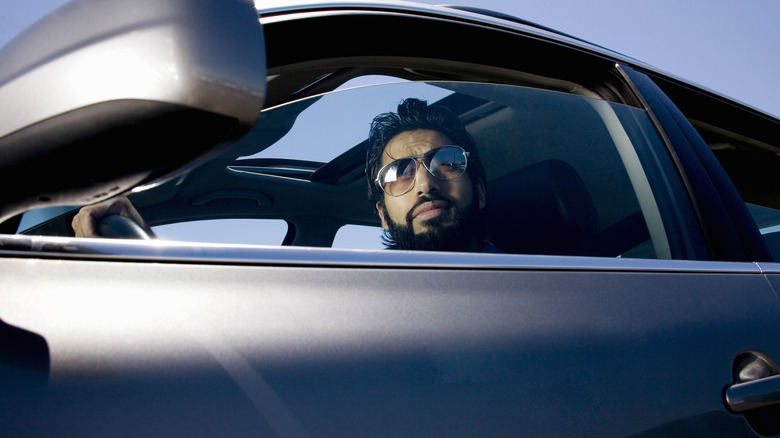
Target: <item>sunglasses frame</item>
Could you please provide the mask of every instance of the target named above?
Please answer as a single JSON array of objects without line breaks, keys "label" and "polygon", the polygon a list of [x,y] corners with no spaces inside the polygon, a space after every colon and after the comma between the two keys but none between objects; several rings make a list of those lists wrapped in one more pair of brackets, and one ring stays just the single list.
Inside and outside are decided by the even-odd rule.
[{"label": "sunglasses frame", "polygon": [[[444,145],[431,149],[420,155],[399,158],[391,161],[380,168],[374,181],[377,186],[387,195],[393,197],[401,196],[409,192],[414,186],[416,182],[417,175],[420,169],[420,164],[432,177],[442,180],[453,180],[459,178],[465,173],[468,166],[468,157],[471,154],[462,147],[455,145]],[[431,154],[435,155],[437,151],[446,148],[455,148],[461,151],[465,159],[462,173],[456,177],[449,179],[434,175],[423,160],[424,156]],[[386,168],[401,160],[405,160],[407,159],[413,159],[415,162],[417,167],[411,183],[407,189],[401,193],[397,194],[391,194],[386,191],[383,184],[380,181],[380,176]]]}]

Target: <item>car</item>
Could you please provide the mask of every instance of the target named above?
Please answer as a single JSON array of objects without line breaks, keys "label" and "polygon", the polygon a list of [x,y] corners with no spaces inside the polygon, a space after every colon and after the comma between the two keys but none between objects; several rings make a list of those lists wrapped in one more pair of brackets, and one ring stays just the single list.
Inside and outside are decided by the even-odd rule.
[{"label": "car", "polygon": [[[4,436],[637,436],[770,436],[780,434],[780,182],[780,119],[612,51],[522,19],[480,9],[387,2],[319,2],[255,6],[241,0],[137,0],[130,9],[120,0],[77,0],[40,21],[0,51],[0,233],[0,388],[0,430]],[[500,253],[383,250],[381,221],[367,195],[366,152],[371,121],[411,97],[450,109],[465,125],[476,144],[487,175],[484,231]],[[117,196],[129,198],[155,236],[114,215],[101,224],[109,238],[75,238],[71,222],[81,207]]]}]

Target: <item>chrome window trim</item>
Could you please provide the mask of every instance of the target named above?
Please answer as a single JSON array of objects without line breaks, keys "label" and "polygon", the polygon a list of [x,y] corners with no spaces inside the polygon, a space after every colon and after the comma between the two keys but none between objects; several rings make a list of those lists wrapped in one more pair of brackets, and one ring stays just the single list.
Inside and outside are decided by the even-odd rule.
[{"label": "chrome window trim", "polygon": [[86,239],[13,235],[2,235],[0,239],[0,257],[62,259],[117,262],[207,264],[216,265],[264,265],[310,267],[335,267],[398,269],[443,269],[532,270],[549,271],[554,270],[583,271],[721,273],[761,274],[768,272],[780,272],[780,264],[759,265],[752,262],[731,262],[556,256],[506,254],[452,253],[321,248],[309,247],[207,244],[186,242],[121,240],[117,239]]},{"label": "chrome window trim", "polygon": [[761,262],[757,264],[764,274],[780,274],[780,263],[766,262]]}]

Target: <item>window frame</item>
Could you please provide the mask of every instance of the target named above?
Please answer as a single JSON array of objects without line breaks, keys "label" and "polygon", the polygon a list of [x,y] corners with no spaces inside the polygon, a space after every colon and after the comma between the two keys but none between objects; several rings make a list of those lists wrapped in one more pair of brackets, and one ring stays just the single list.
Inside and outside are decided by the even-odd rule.
[{"label": "window frame", "polygon": [[701,136],[681,111],[648,74],[623,65],[622,69],[637,91],[666,141],[668,150],[686,187],[700,226],[711,260],[734,261],[772,261],[772,257],[751,216],[734,185]]},{"label": "window frame", "polygon": [[[676,244],[673,253],[670,244],[689,240],[680,231],[687,228],[678,222],[681,212],[660,211],[664,209],[676,209],[675,196],[666,192],[671,191],[670,186],[680,186],[669,182],[668,169],[671,165],[669,159],[659,158],[659,151],[655,151],[658,144],[636,141],[636,139],[647,138],[648,132],[642,132],[645,128],[640,127],[636,114],[631,115],[632,107],[626,107],[626,111],[621,110],[619,118],[614,103],[578,96],[582,99],[576,100],[576,93],[570,95],[577,107],[590,108],[594,121],[599,120],[604,126],[600,128],[607,143],[606,147],[610,150],[615,147],[611,165],[620,173],[620,169],[627,172],[628,179],[633,190],[629,190],[639,203],[639,209],[649,229],[657,258],[681,258],[696,259],[688,249],[696,245],[686,244]],[[206,190],[202,184],[208,184],[210,177],[192,187],[199,191],[193,192],[191,187],[182,189],[189,196],[198,195],[189,201],[180,197],[170,189],[172,185],[185,184],[184,180],[191,179],[200,171],[196,169],[190,171],[186,177],[174,180],[167,188],[161,188],[163,202],[154,207],[158,211],[155,215],[171,210],[167,203],[168,199],[176,200],[177,205],[183,202],[199,206],[214,202],[231,202],[225,205],[237,205],[236,201],[262,207],[271,204],[272,194],[267,195],[261,190],[250,192],[247,187],[258,186],[263,180],[257,180],[247,186],[218,186],[213,189]],[[289,231],[281,243],[285,245],[330,246],[333,242],[319,239],[315,242],[311,241],[313,234],[307,230],[312,227],[332,227],[334,236],[342,225],[334,215],[337,222],[317,220],[316,216],[300,215],[300,211],[298,215],[284,216],[277,218],[287,221]],[[464,92],[464,97],[471,94],[470,89],[476,97],[486,93],[483,97],[490,100],[490,96],[504,95],[500,89],[490,90],[490,88],[504,86],[495,84],[473,84],[453,82],[437,83],[442,89],[451,92]],[[236,211],[236,215],[222,216],[219,210],[212,211],[200,210],[184,211],[177,222],[201,221],[214,219],[233,218],[237,219],[250,218],[248,210]],[[546,103],[548,94],[551,99],[557,94],[563,96],[562,94],[547,90],[526,87],[530,94]],[[203,166],[210,172],[218,171],[225,172],[224,160],[218,157],[215,166],[210,164]],[[246,178],[264,176],[265,173],[240,170],[238,174]],[[282,178],[286,180],[298,180],[296,177],[271,172],[266,176],[270,179],[275,178]],[[515,155],[513,150],[502,146],[498,150],[499,157]],[[159,225],[160,217],[148,216],[142,210],[142,214],[152,226]],[[518,87],[518,98],[504,103],[512,108],[518,99],[523,100],[524,92]],[[151,208],[145,199],[140,198],[140,208]],[[339,90],[339,94],[359,92],[365,88],[354,90]],[[192,242],[208,242],[213,240],[207,239],[192,239]],[[308,99],[300,101],[304,108],[309,108]],[[296,183],[302,186],[307,184],[306,178],[301,177],[301,181]],[[273,219],[273,216],[264,217],[258,216],[251,219]],[[636,131],[629,135],[626,131],[627,126]],[[664,180],[664,186],[650,181]],[[496,106],[501,102],[501,97],[496,97]],[[512,146],[511,142],[501,141],[497,144],[508,144]],[[227,168],[234,172],[233,165],[228,164]],[[317,103],[324,96],[313,98]],[[564,255],[568,253],[548,253],[554,255]],[[485,87],[485,91],[478,88],[474,89],[470,87]],[[283,162],[278,159],[272,158],[268,160]],[[562,113],[559,117],[568,119],[572,117],[564,117]],[[666,163],[666,170],[663,169],[662,163]],[[592,191],[600,186],[591,186]],[[542,152],[540,156],[546,156],[547,152]],[[410,83],[415,89],[418,84]],[[620,118],[626,118],[630,124]],[[583,148],[575,147],[571,151]],[[670,234],[665,230],[669,226]],[[642,152],[636,148],[647,150]],[[581,146],[587,146],[585,141]],[[171,219],[162,222],[163,225]],[[554,117],[557,113],[551,113]],[[677,199],[682,198],[678,194]],[[577,156],[582,154],[578,151]]]},{"label": "window frame", "polygon": [[[696,181],[695,175],[706,174],[705,166],[683,151],[684,159],[678,151],[691,146],[686,136],[693,129],[685,118],[668,114],[667,104],[658,104],[660,89],[642,85],[641,74],[624,63],[615,69],[615,60],[621,57],[573,41],[557,40],[538,31],[457,21],[434,16],[414,16],[410,13],[371,10],[345,14],[311,11],[306,13],[260,17],[267,36],[269,77],[277,81],[269,83],[268,104],[278,104],[318,92],[324,84],[320,79],[324,69],[329,77],[334,73],[326,66],[340,64],[356,67],[367,65],[392,67],[403,61],[417,60],[418,64],[409,71],[455,76],[472,73],[487,82],[501,80],[522,83],[526,74],[548,74],[561,80],[573,75],[588,81],[589,85],[619,101],[644,108],[651,113],[661,135],[668,141],[667,146],[679,175],[688,191],[689,201],[698,215],[699,227],[707,247],[707,254],[698,256],[702,259],[729,260],[768,260],[767,251],[763,250],[758,230],[748,222],[746,209],[730,205],[726,208],[718,204],[709,181]],[[290,51],[280,36],[297,32],[304,21],[318,28],[327,29],[342,21],[368,26],[371,33],[382,33],[386,23],[396,27],[400,19],[408,21],[410,28],[429,29],[428,25],[459,30],[458,37],[466,39],[481,36],[507,47],[514,46],[525,49],[526,56],[519,59],[485,53],[463,55],[462,51],[440,51],[441,47],[432,41],[418,41],[408,56],[399,59],[393,47],[376,48],[353,43],[343,45],[333,44],[346,35],[327,32],[300,51]],[[305,82],[294,81],[277,88],[279,74],[298,71]],[[548,59],[553,51],[557,62],[537,63],[538,59]],[[475,67],[448,71],[450,65]],[[582,69],[563,68],[575,61]],[[303,83],[310,85],[298,91],[294,87]],[[736,215],[734,224],[725,210]],[[394,47],[408,47],[401,40]],[[424,66],[431,66],[431,71],[425,72]],[[698,230],[691,230],[693,236]]]}]

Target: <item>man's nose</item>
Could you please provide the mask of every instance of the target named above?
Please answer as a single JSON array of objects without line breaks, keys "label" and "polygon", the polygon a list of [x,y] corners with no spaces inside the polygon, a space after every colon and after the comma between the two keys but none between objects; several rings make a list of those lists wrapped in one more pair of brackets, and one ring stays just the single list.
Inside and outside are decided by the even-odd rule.
[{"label": "man's nose", "polygon": [[439,183],[439,179],[433,176],[424,166],[420,165],[417,172],[416,179],[416,185],[415,189],[418,196],[429,193],[439,191],[440,188]]}]

